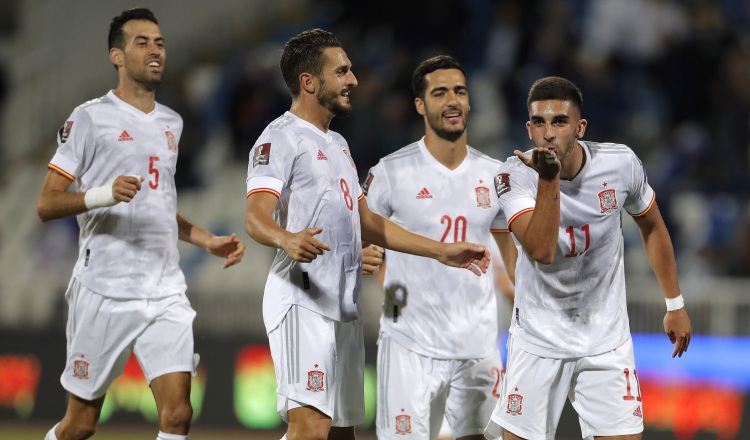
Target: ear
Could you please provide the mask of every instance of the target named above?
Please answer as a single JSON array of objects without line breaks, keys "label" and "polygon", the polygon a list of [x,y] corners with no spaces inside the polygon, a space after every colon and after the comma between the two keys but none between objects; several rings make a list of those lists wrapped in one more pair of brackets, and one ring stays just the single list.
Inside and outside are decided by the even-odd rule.
[{"label": "ear", "polygon": [[580,139],[583,138],[587,124],[587,120],[585,119],[580,119],[578,125],[576,135],[576,139]]},{"label": "ear", "polygon": [[531,126],[531,122],[529,121],[527,121],[526,124],[526,126],[528,134],[529,139],[532,140],[532,135],[530,130]]},{"label": "ear", "polygon": [[315,94],[318,85],[317,78],[309,73],[303,73],[299,75],[300,86],[301,90],[302,90],[309,94]]},{"label": "ear", "polygon": [[118,68],[122,66],[124,62],[123,58],[124,56],[123,51],[118,48],[114,47],[110,49],[109,55],[110,61],[111,61],[113,65],[117,66]]},{"label": "ear", "polygon": [[418,97],[414,99],[414,102],[416,110],[420,115],[424,116],[425,114],[425,106],[424,102],[420,97],[419,99]]}]

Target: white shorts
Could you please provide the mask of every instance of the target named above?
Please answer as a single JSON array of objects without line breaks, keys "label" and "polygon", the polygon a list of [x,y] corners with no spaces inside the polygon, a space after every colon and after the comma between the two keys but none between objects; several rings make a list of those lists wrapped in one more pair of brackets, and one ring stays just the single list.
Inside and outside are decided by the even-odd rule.
[{"label": "white shorts", "polygon": [[563,406],[567,396],[578,415],[583,437],[598,436],[632,435],[643,431],[643,413],[639,382],[635,371],[632,341],[629,337],[626,342],[614,350],[595,356],[567,359],[555,359],[539,357],[514,346],[512,334],[508,341],[508,353],[507,370],[502,397],[494,411],[485,433],[486,438],[493,439],[501,427],[514,434],[529,440],[553,440]]},{"label": "white shorts", "polygon": [[499,352],[485,358],[468,360],[437,359],[420,355],[402,346],[382,332],[378,344],[378,379],[376,429],[378,439],[436,439],[445,416],[455,437],[482,434],[499,396],[502,384],[503,368]]},{"label": "white shorts", "polygon": [[363,328],[360,320],[348,322],[337,322],[297,305],[293,305],[288,311],[281,323],[268,334],[277,383],[277,411],[288,423],[288,411],[303,406],[312,406],[331,418],[333,427],[348,427],[364,423],[364,351]]},{"label": "white shorts", "polygon": [[86,288],[76,280],[72,278],[66,294],[69,307],[67,329],[67,361],[61,380],[63,387],[72,394],[87,400],[94,400],[104,395],[114,380],[121,375],[129,356],[134,353],[149,384],[155,378],[171,372],[195,372],[197,357],[194,353],[192,323],[196,314],[185,295],[181,294],[153,300],[126,300],[104,297]]}]

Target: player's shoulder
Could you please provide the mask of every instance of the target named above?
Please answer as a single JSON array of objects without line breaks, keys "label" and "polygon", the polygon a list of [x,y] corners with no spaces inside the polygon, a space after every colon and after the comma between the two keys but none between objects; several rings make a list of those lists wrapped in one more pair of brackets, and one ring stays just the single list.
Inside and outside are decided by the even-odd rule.
[{"label": "player's shoulder", "polygon": [[111,98],[106,95],[100,97],[89,100],[79,105],[74,109],[73,113],[81,113],[81,112],[89,114],[95,113],[104,109],[105,108],[115,105]]},{"label": "player's shoulder", "polygon": [[593,158],[599,155],[617,155],[624,154],[628,155],[633,153],[631,149],[627,146],[623,144],[618,143],[606,142],[602,142],[580,141],[587,146]]},{"label": "player's shoulder", "polygon": [[472,160],[487,164],[487,165],[496,167],[502,164],[503,161],[492,157],[483,152],[480,151],[468,145],[468,155]]},{"label": "player's shoulder", "polygon": [[395,163],[420,154],[419,142],[414,142],[407,145],[381,158],[381,162],[386,163]]},{"label": "player's shoulder", "polygon": [[158,111],[162,113],[167,117],[175,119],[182,120],[182,118],[180,114],[169,107],[163,104],[157,102],[156,105],[157,111]]}]

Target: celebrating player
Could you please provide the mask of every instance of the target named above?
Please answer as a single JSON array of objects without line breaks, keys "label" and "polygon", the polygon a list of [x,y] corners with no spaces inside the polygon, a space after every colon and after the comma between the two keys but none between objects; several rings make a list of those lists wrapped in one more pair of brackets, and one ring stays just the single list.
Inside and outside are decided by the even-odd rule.
[{"label": "celebrating player", "polygon": [[478,275],[486,270],[490,257],[485,246],[468,243],[440,243],[409,232],[371,211],[358,184],[358,175],[347,144],[343,137],[328,128],[333,116],[346,116],[351,110],[350,93],[357,84],[349,59],[334,34],[315,28],[295,36],[286,43],[281,56],[281,71],[292,97],[291,109],[266,127],[251,151],[247,179],[246,231],[259,243],[278,248],[265,289],[263,307],[264,322],[268,333],[278,386],[277,410],[288,423],[286,439],[316,438],[354,439],[354,426],[364,421],[364,348],[361,317],[362,240],[395,250],[431,257],[451,266],[467,268]]},{"label": "celebrating player", "polygon": [[[476,277],[455,268],[443,268],[433,260],[387,250],[384,285],[385,295],[378,347],[378,381],[377,432],[379,439],[400,439],[409,434],[417,438],[436,439],[445,414],[454,436],[463,439],[480,439],[499,395],[503,368],[497,345],[498,321],[496,294],[493,277]],[[495,181],[501,163],[467,145],[467,126],[470,107],[465,71],[453,57],[442,55],[425,60],[414,71],[412,81],[416,110],[424,118],[425,137],[383,158],[370,171],[364,187],[370,208],[407,229],[446,243],[469,241],[480,242],[489,247],[492,234],[513,266],[517,253],[500,211]]]},{"label": "celebrating player", "polygon": [[[177,212],[174,176],[183,121],[178,114],[155,101],[155,90],[162,78],[166,59],[165,44],[156,19],[149,9],[139,8],[125,11],[112,20],[109,35],[109,58],[118,71],[118,86],[106,95],[78,106],[59,131],[57,152],[52,159],[38,202],[38,215],[45,221],[77,215],[80,228],[79,255],[66,295],[69,306],[67,334],[67,362],[60,382],[70,394],[65,417],[46,434],[46,440],[85,439],[94,434],[107,389],[122,372],[131,353],[135,353],[154,395],[158,412],[159,440],[187,439],[192,413],[190,401],[190,374],[195,372],[192,324],[195,314],[185,294],[186,288],[184,276],[178,264],[177,239],[203,247],[212,254],[226,259],[225,268],[241,262],[245,246],[234,236],[215,236],[188,221]],[[66,192],[72,182],[76,182],[76,192]]]},{"label": "celebrating player", "polygon": [[516,269],[516,293],[508,346],[507,372],[501,397],[484,434],[489,438],[498,438],[503,427],[505,439],[553,440],[565,399],[569,398],[579,417],[583,438],[602,437],[633,440],[642,438],[643,415],[626,305],[623,242],[620,213],[624,210],[632,216],[640,230],[647,255],[666,300],[665,330],[674,346],[672,356],[681,356],[688,348],[691,336],[690,321],[680,294],[672,245],[641,162],[626,145],[582,141],[588,121],[582,118],[582,97],[579,89],[567,79],[549,76],[535,82],[528,95],[529,122],[525,125],[535,148],[525,153],[519,151],[501,166],[499,193],[501,207],[514,237],[522,246]]}]

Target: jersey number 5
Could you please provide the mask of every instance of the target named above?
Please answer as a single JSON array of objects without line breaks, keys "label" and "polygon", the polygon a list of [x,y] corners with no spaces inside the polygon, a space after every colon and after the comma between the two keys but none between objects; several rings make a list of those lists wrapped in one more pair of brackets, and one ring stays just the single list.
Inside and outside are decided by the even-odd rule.
[{"label": "jersey number 5", "polygon": [[152,189],[157,189],[159,185],[159,170],[155,167],[155,163],[159,161],[159,157],[155,156],[151,156],[149,166],[149,174],[151,175],[149,179],[149,187]]}]

